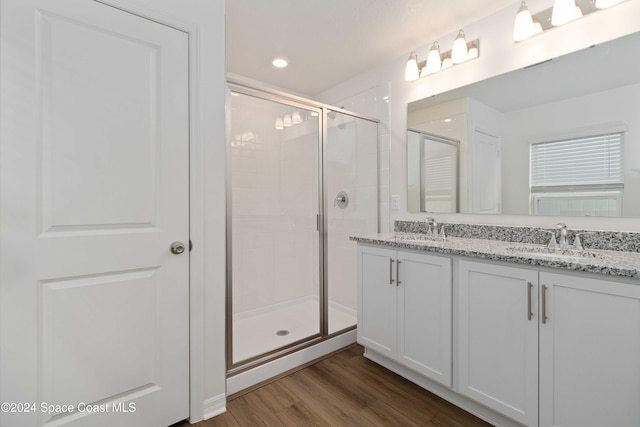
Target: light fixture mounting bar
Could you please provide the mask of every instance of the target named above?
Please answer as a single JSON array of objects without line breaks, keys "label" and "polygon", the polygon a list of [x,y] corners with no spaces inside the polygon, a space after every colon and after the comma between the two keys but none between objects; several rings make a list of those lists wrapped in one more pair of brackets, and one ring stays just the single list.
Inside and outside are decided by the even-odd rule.
[{"label": "light fixture mounting bar", "polygon": [[[465,61],[463,63],[467,62],[478,57],[480,52],[479,47],[479,39],[474,39],[474,40],[467,42],[467,49],[476,48],[478,53],[478,55],[472,58],[469,58]],[[448,58],[451,58],[452,49],[441,53],[441,60],[443,61]],[[418,62],[418,69],[420,70],[426,66],[426,60]],[[453,65],[459,65],[458,63]]]}]

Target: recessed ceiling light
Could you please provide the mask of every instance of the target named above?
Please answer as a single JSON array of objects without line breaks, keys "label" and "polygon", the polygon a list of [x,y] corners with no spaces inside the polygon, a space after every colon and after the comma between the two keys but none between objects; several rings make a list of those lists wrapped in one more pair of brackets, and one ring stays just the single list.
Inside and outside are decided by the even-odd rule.
[{"label": "recessed ceiling light", "polygon": [[288,63],[285,59],[281,58],[277,58],[272,61],[273,66],[277,68],[283,68],[287,67]]}]

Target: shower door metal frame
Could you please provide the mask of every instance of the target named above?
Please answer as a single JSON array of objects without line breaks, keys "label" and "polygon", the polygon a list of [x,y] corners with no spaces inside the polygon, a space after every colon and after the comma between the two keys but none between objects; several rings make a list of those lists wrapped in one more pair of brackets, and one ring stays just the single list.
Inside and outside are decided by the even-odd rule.
[{"label": "shower door metal frame", "polygon": [[[243,372],[286,355],[316,344],[356,328],[356,325],[328,334],[328,314],[329,308],[327,276],[328,272],[327,235],[327,224],[325,200],[325,173],[324,169],[326,152],[327,122],[327,111],[333,111],[369,121],[378,124],[379,120],[321,103],[277,91],[251,87],[239,82],[228,80],[227,85],[229,91],[256,98],[307,110],[319,112],[318,133],[319,137],[318,146],[318,211],[317,216],[319,247],[319,309],[320,323],[319,333],[310,336],[276,349],[236,363],[233,362],[233,318],[232,305],[233,301],[232,226],[232,189],[230,137],[230,124],[227,118],[226,165],[226,265],[226,356],[227,377]],[[228,99],[227,106],[231,105]]]},{"label": "shower door metal frame", "polygon": [[452,146],[456,148],[455,157],[455,163],[456,171],[455,175],[456,181],[455,187],[456,197],[455,196],[456,209],[454,213],[458,213],[460,210],[460,181],[459,177],[460,171],[460,150],[461,144],[460,140],[414,128],[407,128],[407,131],[413,132],[419,134],[421,138],[419,147],[420,155],[420,165],[419,169],[420,175],[420,212],[428,212],[425,207],[426,201],[425,192],[423,188],[426,176],[425,161],[425,141],[427,140]]}]

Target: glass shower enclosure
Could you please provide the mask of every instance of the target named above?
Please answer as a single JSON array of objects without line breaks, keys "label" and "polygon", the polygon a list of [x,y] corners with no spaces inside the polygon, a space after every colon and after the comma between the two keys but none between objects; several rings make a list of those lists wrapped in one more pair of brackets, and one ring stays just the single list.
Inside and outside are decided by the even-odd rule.
[{"label": "glass shower enclosure", "polygon": [[357,292],[356,255],[355,244],[348,240],[349,235],[378,232],[377,122],[339,109],[283,94],[262,91],[230,83],[227,175],[227,368],[230,375],[274,359],[354,328],[356,324]]}]

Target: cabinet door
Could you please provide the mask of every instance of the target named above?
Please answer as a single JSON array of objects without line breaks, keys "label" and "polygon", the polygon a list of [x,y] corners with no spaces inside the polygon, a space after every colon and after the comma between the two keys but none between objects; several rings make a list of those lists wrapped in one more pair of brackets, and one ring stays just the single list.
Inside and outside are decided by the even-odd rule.
[{"label": "cabinet door", "polygon": [[458,370],[457,391],[517,421],[529,426],[538,426],[538,330],[536,310],[537,281],[538,273],[534,271],[482,263],[461,261],[459,269],[458,342],[457,366]]},{"label": "cabinet door", "polygon": [[547,320],[540,327],[540,426],[597,426],[640,427],[640,286],[636,284],[627,284],[547,273],[540,273],[540,285],[545,287]]},{"label": "cabinet door", "polygon": [[359,276],[358,316],[357,339],[360,344],[390,358],[396,359],[397,294],[395,276],[395,266],[396,250],[358,246]]},{"label": "cabinet door", "polygon": [[451,386],[451,345],[451,283],[451,259],[447,258],[399,251],[398,256],[398,361],[408,367],[428,377],[449,387]]}]

